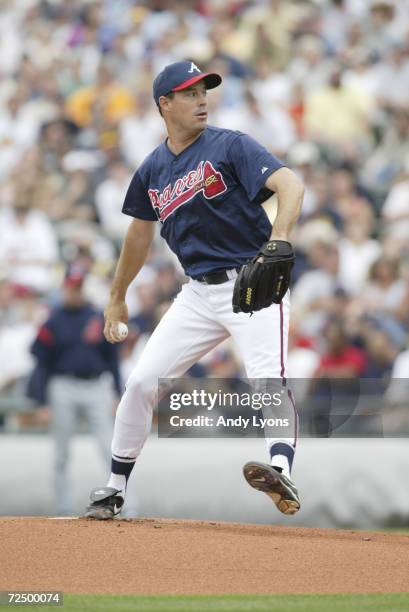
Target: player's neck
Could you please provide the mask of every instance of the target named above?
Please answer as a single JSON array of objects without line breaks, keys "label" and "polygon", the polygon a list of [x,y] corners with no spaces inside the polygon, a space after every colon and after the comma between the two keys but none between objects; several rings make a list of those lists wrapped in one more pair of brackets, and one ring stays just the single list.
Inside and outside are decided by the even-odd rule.
[{"label": "player's neck", "polygon": [[168,132],[167,145],[170,150],[173,154],[178,155],[185,149],[187,148],[200,137],[204,130],[197,131],[181,132],[180,130],[176,131],[168,127]]}]

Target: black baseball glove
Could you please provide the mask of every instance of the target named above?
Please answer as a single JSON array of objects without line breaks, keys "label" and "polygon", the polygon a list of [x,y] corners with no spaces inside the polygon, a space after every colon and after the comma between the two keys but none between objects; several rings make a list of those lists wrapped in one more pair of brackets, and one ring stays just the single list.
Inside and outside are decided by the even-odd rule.
[{"label": "black baseball glove", "polygon": [[234,312],[252,313],[267,307],[274,303],[280,304],[289,287],[291,278],[291,271],[295,261],[295,257],[292,246],[289,242],[281,240],[272,240],[265,243],[257,255],[241,268],[235,282],[232,303]]}]

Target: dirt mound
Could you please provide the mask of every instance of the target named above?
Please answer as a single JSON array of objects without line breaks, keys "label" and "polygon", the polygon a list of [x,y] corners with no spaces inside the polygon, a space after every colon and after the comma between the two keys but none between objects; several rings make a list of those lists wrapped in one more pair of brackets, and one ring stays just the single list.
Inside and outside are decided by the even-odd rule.
[{"label": "dirt mound", "polygon": [[87,519],[1,518],[0,523],[0,538],[2,554],[0,574],[0,590],[61,590],[68,593],[204,594],[245,593],[271,594],[280,593],[391,592],[404,592],[408,590],[409,536],[362,532],[191,521],[145,519],[98,522]]}]

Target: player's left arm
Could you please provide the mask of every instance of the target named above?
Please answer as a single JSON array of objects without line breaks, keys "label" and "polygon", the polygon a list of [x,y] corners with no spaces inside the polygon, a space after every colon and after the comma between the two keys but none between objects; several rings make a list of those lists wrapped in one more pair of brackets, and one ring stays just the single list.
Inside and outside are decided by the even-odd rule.
[{"label": "player's left arm", "polygon": [[270,239],[284,240],[288,241],[290,233],[300,214],[304,193],[304,187],[302,182],[293,171],[283,166],[271,174],[266,181],[265,187],[271,191],[276,193],[278,202],[276,218],[274,222]]}]

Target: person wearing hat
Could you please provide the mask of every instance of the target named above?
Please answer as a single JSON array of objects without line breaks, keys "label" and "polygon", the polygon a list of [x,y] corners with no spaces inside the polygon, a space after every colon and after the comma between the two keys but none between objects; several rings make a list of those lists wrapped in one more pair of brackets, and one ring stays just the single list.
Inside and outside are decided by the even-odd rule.
[{"label": "person wearing hat", "polygon": [[[227,337],[232,336],[242,357],[247,375],[250,379],[263,379],[260,386],[278,383],[283,395],[281,413],[287,425],[265,433],[270,463],[248,462],[243,469],[245,478],[252,487],[267,493],[283,514],[294,514],[300,507],[298,492],[290,477],[297,436],[297,415],[286,381],[287,340],[289,321],[289,268],[285,270],[278,281],[276,299],[268,293],[273,289],[266,283],[267,303],[251,309],[257,311],[250,317],[242,300],[241,280],[250,260],[266,271],[265,261],[278,249],[286,261],[294,261],[289,234],[299,215],[304,189],[296,175],[279,160],[246,134],[207,125],[207,91],[219,86],[222,79],[218,74],[202,72],[193,61],[180,61],[167,66],[153,81],[153,96],[167,129],[167,139],[145,159],[132,178],[121,212],[133,217],[123,244],[105,313],[105,336],[112,344],[121,341],[120,324],[129,321],[125,299],[128,287],[143,265],[153,238],[156,222],[160,223],[162,236],[177,256],[189,279],[153,332],[128,380],[116,415],[112,448],[111,475],[106,486],[93,489],[85,516],[97,519],[111,519],[122,510],[128,479],[149,433],[158,387],[158,378],[179,378],[197,361]],[[273,194],[277,193],[278,205],[277,216],[272,226],[261,204]]]},{"label": "person wearing hat", "polygon": [[73,511],[69,480],[67,476],[70,440],[75,431],[77,415],[81,409],[85,412],[92,433],[95,437],[104,460],[109,456],[113,421],[112,415],[115,395],[120,396],[121,386],[118,365],[117,347],[107,342],[103,334],[104,323],[103,315],[86,301],[83,288],[86,273],[82,268],[74,265],[69,267],[65,276],[62,289],[62,302],[53,309],[45,323],[39,329],[31,350],[37,361],[36,367],[29,383],[28,395],[42,405],[49,405],[52,413],[52,432],[54,443],[54,488],[57,513],[62,516],[70,515]]}]

